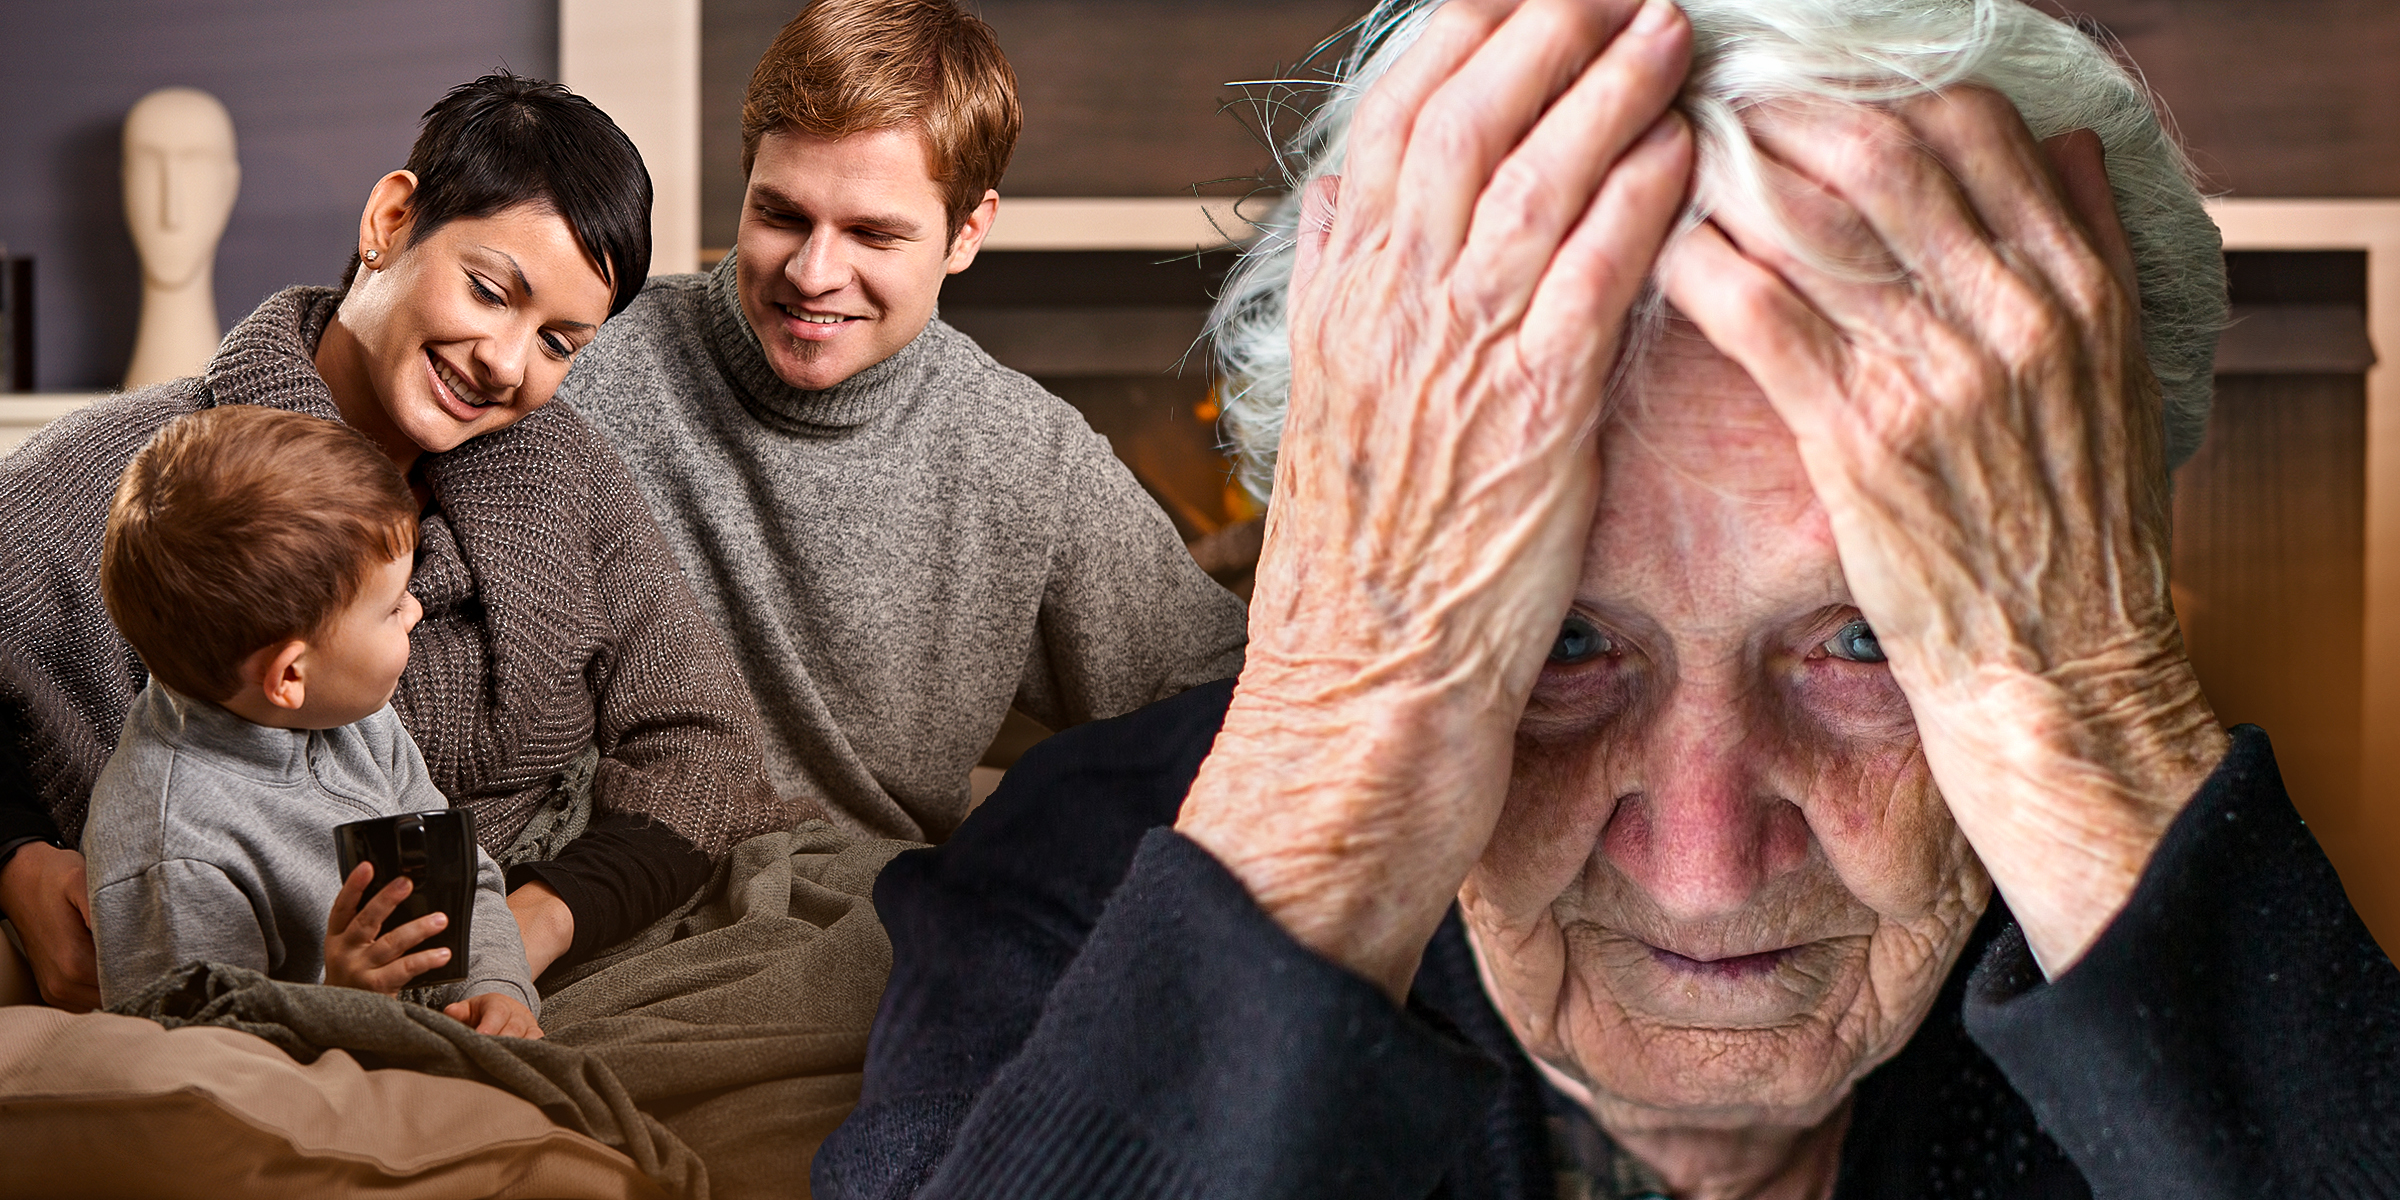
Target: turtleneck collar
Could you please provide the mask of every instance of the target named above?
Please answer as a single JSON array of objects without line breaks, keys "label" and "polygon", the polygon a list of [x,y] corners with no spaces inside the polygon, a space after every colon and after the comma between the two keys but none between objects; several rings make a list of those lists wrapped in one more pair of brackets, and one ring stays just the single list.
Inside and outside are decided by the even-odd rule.
[{"label": "turtleneck collar", "polygon": [[317,373],[313,359],[317,345],[340,305],[341,291],[323,287],[291,287],[271,295],[229,332],[202,374],[209,404],[249,404],[305,413],[339,421],[342,417],[325,382]]},{"label": "turtleneck collar", "polygon": [[159,737],[173,744],[207,748],[220,765],[254,779],[269,782],[286,781],[306,772],[310,732],[257,725],[215,704],[192,699],[154,680],[136,701],[140,720],[146,721]]},{"label": "turtleneck collar", "polygon": [[730,251],[711,273],[708,283],[712,317],[710,332],[716,358],[741,401],[763,423],[795,433],[824,434],[851,429],[889,411],[920,392],[934,356],[936,321],[895,354],[827,390],[809,392],[791,386],[775,374],[741,307],[736,284],[736,255]]}]

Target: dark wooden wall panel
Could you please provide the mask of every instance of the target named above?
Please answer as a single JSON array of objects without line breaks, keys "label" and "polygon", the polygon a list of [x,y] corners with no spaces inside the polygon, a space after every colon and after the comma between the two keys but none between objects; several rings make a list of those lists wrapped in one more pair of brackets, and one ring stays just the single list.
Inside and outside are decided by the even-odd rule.
[{"label": "dark wooden wall panel", "polygon": [[[1182,194],[1240,195],[1251,185],[1239,181],[1275,178],[1272,159],[1255,135],[1256,113],[1219,111],[1246,94],[1227,83],[1278,76],[1371,7],[1368,0],[970,0],[971,5],[994,29],[1018,76],[1026,123],[1002,191],[1021,196],[1156,196]],[[803,7],[792,0],[703,0],[703,242],[710,247],[730,246],[743,183],[739,158],[738,116],[749,73],[779,28]]]},{"label": "dark wooden wall panel", "polygon": [[2393,850],[2370,825],[2362,783],[2365,603],[2366,371],[2374,360],[2364,329],[2368,261],[2362,252],[2229,252],[2227,281],[2238,319],[2219,344],[2216,400],[2206,444],[2176,477],[2175,592],[2189,649],[2220,720],[2261,725],[2271,735],[2290,794],[2345,879],[2354,901],[2391,945],[2400,934],[2384,917],[2393,898]]},{"label": "dark wooden wall panel", "polygon": [[2400,45],[2400,3],[2388,0],[2113,0],[2042,0],[2049,8],[2088,15],[2119,41],[2167,105],[2211,183],[2239,197],[2360,197],[2400,194]]},{"label": "dark wooden wall panel", "polygon": [[2225,724],[2255,723],[2268,730],[2294,801],[2358,894],[2363,873],[2383,868],[2362,847],[2359,796],[2364,599],[2365,401],[2363,377],[2356,375],[2221,376],[2208,441],[2177,478],[2175,560],[2178,605],[2190,651],[2211,701]]},{"label": "dark wooden wall panel", "polygon": [[363,202],[379,175],[404,166],[421,114],[449,88],[499,66],[544,78],[557,71],[557,0],[0,0],[0,245],[37,259],[37,389],[96,390],[119,384],[130,356],[139,309],[140,267],[124,222],[120,176],[122,122],[128,108],[149,90],[170,85],[198,86],[225,102],[234,124],[243,179],[215,265],[214,292],[220,321],[230,326],[273,291],[295,284],[335,284],[351,253]]}]

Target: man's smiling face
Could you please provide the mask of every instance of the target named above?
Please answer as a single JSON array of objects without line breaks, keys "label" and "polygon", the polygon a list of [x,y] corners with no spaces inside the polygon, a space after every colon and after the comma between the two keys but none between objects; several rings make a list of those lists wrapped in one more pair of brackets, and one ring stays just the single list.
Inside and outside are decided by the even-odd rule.
[{"label": "man's smiling face", "polygon": [[829,388],[897,353],[925,328],[935,308],[942,279],[971,263],[996,204],[990,196],[954,240],[949,234],[943,192],[931,176],[925,139],[915,127],[900,127],[826,139],[786,130],[762,137],[751,169],[737,236],[737,285],[744,313],[778,376],[796,388],[814,391]]}]

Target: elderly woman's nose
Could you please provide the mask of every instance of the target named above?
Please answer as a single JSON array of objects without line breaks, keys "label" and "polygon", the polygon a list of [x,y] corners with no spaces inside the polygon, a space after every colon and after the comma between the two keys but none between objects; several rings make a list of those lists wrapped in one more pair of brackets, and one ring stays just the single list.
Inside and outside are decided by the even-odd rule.
[{"label": "elderly woman's nose", "polygon": [[1697,704],[1682,704],[1662,714],[1645,741],[1639,787],[1623,793],[1601,836],[1601,852],[1672,919],[1703,920],[1740,911],[1769,881],[1804,864],[1809,856],[1809,830],[1802,810],[1765,785],[1764,732],[1745,728],[1738,717]]}]

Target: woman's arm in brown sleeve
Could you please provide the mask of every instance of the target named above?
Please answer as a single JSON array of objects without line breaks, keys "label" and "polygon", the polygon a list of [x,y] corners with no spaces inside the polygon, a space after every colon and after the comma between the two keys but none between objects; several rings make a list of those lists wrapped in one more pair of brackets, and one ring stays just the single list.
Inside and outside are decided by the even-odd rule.
[{"label": "woman's arm in brown sleeve", "polygon": [[754,701],[715,625],[698,603],[648,509],[620,462],[586,430],[594,460],[596,595],[608,631],[601,650],[585,667],[594,698],[596,745],[601,756],[593,786],[596,815],[637,814],[649,817],[683,837],[713,860],[737,842],[819,813],[803,799],[788,803],[777,796],[764,767],[761,730]]},{"label": "woman's arm in brown sleeve", "polygon": [[[624,467],[590,430],[578,424],[592,489],[587,498],[593,523],[593,592],[605,626],[600,650],[584,668],[593,697],[594,741],[600,756],[592,786],[593,825],[551,861],[520,864],[508,873],[513,903],[528,883],[546,888],[565,903],[571,932],[555,965],[570,965],[622,940],[679,906],[706,881],[711,863],[741,840],[818,813],[813,804],[780,800],[765,772],[755,706],[717,630],[700,607]],[[536,894],[517,906],[534,956],[542,914],[559,915]]]}]

